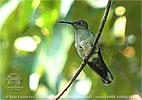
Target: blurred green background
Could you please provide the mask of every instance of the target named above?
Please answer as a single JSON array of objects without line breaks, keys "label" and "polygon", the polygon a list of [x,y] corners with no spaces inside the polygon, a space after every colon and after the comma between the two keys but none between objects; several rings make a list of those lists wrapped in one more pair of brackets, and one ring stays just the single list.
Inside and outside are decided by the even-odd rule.
[{"label": "blurred green background", "polygon": [[[90,31],[96,34],[108,0],[38,0],[1,0],[0,3],[0,74],[1,78],[0,83],[0,95],[1,99],[34,99],[36,100],[53,98],[67,83],[75,73],[82,61],[82,60],[77,53],[75,46],[74,39],[74,31],[72,26],[64,24],[56,23],[60,20],[73,21],[79,19],[83,19],[88,22]],[[136,97],[140,99],[139,95],[142,93],[141,87],[142,85],[141,80],[142,78],[141,57],[141,0],[134,1],[136,0],[113,0],[113,2],[103,32],[99,41],[103,57],[114,78],[114,83],[109,85],[110,86],[105,86],[100,79],[87,65],[83,70],[77,79],[68,90],[62,97],[62,98],[75,100],[80,98],[84,100],[93,99],[104,98],[108,100],[112,98],[116,100],[120,100],[125,99],[132,100],[131,96]]]}]

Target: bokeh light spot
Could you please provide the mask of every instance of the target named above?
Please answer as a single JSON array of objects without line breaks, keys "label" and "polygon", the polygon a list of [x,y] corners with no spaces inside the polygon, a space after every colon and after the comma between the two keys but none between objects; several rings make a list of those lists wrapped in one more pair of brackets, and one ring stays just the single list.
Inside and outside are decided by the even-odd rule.
[{"label": "bokeh light spot", "polygon": [[41,41],[41,38],[37,35],[34,35],[33,38],[36,42],[38,45]]},{"label": "bokeh light spot", "polygon": [[117,6],[119,7],[115,8],[115,13],[117,16],[121,16],[125,14],[126,10],[126,8],[122,6]]},{"label": "bokeh light spot", "polygon": [[61,8],[60,13],[61,17],[65,17],[67,14],[74,0],[61,0]]},{"label": "bokeh light spot", "polygon": [[41,28],[43,29],[41,30],[43,34],[43,35],[47,36],[45,35],[49,35],[49,30],[48,29],[44,27],[45,28]]},{"label": "bokeh light spot", "polygon": [[87,2],[91,7],[96,8],[102,8],[106,7],[107,3],[107,0],[87,0]]},{"label": "bokeh light spot", "polygon": [[135,43],[136,39],[136,37],[132,34],[128,36],[127,39],[128,44],[132,44]]},{"label": "bokeh light spot", "polygon": [[17,49],[24,51],[28,51],[31,52],[35,51],[35,50],[37,47],[37,45],[35,41],[32,37],[28,36],[24,36],[26,37],[21,37],[16,39],[14,43],[14,47]]},{"label": "bokeh light spot", "polygon": [[38,74],[34,73],[30,75],[29,84],[30,89],[33,91],[35,91],[37,89],[39,81],[39,78]]},{"label": "bokeh light spot", "polygon": [[128,58],[130,58],[134,56],[135,54],[135,50],[132,46],[128,46],[124,49],[123,54],[123,55],[127,57]]},{"label": "bokeh light spot", "polygon": [[33,0],[32,7],[34,10],[39,6],[40,2],[40,0]]},{"label": "bokeh light spot", "polygon": [[122,16],[122,17],[117,18],[114,24],[114,33],[113,33],[115,37],[121,38],[122,40],[122,44],[125,40],[125,34],[126,24],[126,20],[127,22],[126,16]]},{"label": "bokeh light spot", "polygon": [[40,17],[36,20],[36,25],[41,28],[43,27],[44,23],[43,19]]},{"label": "bokeh light spot", "polygon": [[81,80],[76,84],[76,88],[77,92],[81,94],[86,95],[88,94],[91,88],[91,84],[92,84],[91,80],[89,78],[85,78],[87,79]]}]

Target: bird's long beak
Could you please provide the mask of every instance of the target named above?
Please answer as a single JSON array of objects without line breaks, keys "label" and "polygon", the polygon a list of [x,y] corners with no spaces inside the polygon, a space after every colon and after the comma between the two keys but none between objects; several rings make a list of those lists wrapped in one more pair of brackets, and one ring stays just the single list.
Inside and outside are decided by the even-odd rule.
[{"label": "bird's long beak", "polygon": [[65,21],[58,21],[58,23],[64,23],[71,24],[72,26],[73,22]]}]

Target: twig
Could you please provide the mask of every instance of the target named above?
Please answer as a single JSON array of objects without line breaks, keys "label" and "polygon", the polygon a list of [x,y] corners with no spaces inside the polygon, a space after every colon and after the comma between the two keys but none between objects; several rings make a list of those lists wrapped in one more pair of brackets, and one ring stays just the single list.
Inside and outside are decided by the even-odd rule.
[{"label": "twig", "polygon": [[67,92],[67,90],[78,76],[83,69],[85,67],[86,63],[92,54],[95,48],[96,44],[97,44],[101,34],[106,21],[108,15],[112,0],[108,0],[108,2],[105,10],[104,15],[102,19],[97,33],[95,38],[93,46],[89,54],[85,57],[84,61],[83,61],[75,74],[65,87],[55,96],[55,100],[59,99],[64,93],[66,90]]},{"label": "twig", "polygon": [[66,90],[67,92],[67,90],[78,76],[85,66],[86,64],[86,62],[82,62],[80,66],[75,74],[65,87],[55,96],[55,100],[59,99],[63,94]]},{"label": "twig", "polygon": [[86,55],[85,62],[89,59],[93,52],[95,48],[96,44],[97,44],[103,29],[106,21],[107,19],[107,18],[111,4],[112,0],[108,0],[108,2],[105,10],[104,15],[102,18],[98,31],[95,37],[94,43],[92,48],[89,54],[88,55],[87,57]]}]

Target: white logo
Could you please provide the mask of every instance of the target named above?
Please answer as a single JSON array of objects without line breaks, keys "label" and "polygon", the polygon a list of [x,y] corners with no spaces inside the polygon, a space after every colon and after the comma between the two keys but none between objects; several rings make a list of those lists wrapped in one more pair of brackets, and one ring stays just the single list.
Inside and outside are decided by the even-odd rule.
[{"label": "white logo", "polygon": [[20,90],[24,88],[20,86],[20,82],[22,79],[19,74],[15,73],[12,73],[11,75],[10,73],[6,79],[7,83],[6,88],[9,90]]}]

